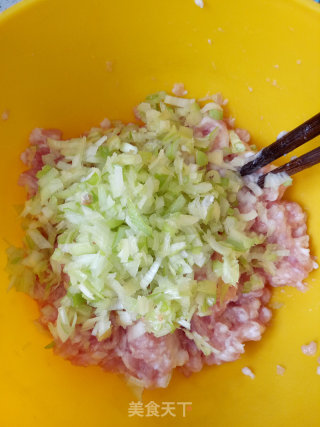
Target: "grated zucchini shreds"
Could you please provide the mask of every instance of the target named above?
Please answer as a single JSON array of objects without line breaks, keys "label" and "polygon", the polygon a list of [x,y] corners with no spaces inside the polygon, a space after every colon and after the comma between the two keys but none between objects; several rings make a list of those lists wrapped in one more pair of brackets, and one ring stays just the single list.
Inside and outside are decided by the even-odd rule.
[{"label": "grated zucchini shreds", "polygon": [[[194,312],[206,316],[215,302],[217,286],[238,286],[239,276],[245,272],[252,273],[249,253],[264,241],[264,237],[248,231],[255,212],[241,216],[237,210],[237,194],[243,185],[238,173],[224,166],[223,158],[215,165],[207,165],[212,156],[206,153],[217,135],[218,129],[202,139],[196,136],[193,128],[205,117],[213,116],[215,120],[223,119],[222,107],[214,105],[203,109],[195,100],[173,97],[160,92],[149,97],[136,109],[145,126],[115,122],[107,129],[94,129],[85,137],[62,141],[48,139],[48,146],[60,158],[56,164],[45,164],[38,174],[38,190],[34,197],[26,201],[22,216],[26,235],[23,249],[8,248],[11,285],[32,295],[37,282],[48,289],[62,281],[62,270],[69,279],[66,295],[60,300],[57,321],[49,326],[53,336],[65,341],[74,333],[75,325],[80,324],[102,340],[110,335],[110,313],[115,311],[124,326],[130,325],[142,317],[147,331],[159,337],[172,332],[177,328],[190,329],[190,322]],[[230,135],[232,152],[242,152],[245,146],[234,132]],[[195,336],[195,343],[207,354],[213,351],[202,336]],[[209,282],[196,281],[195,270],[206,267]],[[255,275],[245,286],[245,292],[261,286],[261,279]],[[211,257],[217,254],[220,260],[212,264]],[[259,261],[262,265],[264,253],[259,250]]]}]

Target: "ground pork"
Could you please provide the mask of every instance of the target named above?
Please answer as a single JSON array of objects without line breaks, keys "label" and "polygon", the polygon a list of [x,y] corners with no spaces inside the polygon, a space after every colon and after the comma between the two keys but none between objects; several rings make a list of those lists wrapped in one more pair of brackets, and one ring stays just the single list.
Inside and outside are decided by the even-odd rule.
[{"label": "ground pork", "polygon": [[[186,375],[200,371],[204,365],[218,365],[238,359],[244,351],[244,346],[247,341],[259,341],[272,315],[267,305],[271,295],[269,285],[274,286],[290,285],[299,287],[313,267],[313,263],[309,250],[309,238],[307,234],[305,215],[300,206],[293,202],[280,201],[285,188],[273,193],[269,190],[256,194],[244,186],[238,194],[238,208],[242,214],[255,209],[264,213],[252,221],[252,230],[267,236],[268,243],[275,244],[289,253],[278,262],[276,274],[264,274],[268,285],[254,292],[242,293],[240,288],[230,288],[222,303],[218,301],[207,316],[194,315],[191,322],[191,331],[205,336],[215,351],[206,356],[199,350],[192,339],[188,338],[182,329],[177,329],[174,333],[158,338],[140,328],[142,332],[136,335],[137,324],[125,328],[119,325],[115,315],[111,318],[112,332],[109,338],[100,341],[88,331],[77,325],[73,336],[64,343],[56,338],[54,352],[76,364],[83,366],[98,365],[107,370],[122,373],[140,380],[146,388],[166,387],[170,379],[173,369],[177,367]],[[30,198],[37,190],[37,181],[36,174],[43,166],[42,156],[50,153],[47,143],[47,137],[61,139],[61,132],[57,130],[49,130],[35,129],[30,138],[31,146],[22,154],[22,159],[30,169],[21,175],[20,184],[27,186]],[[46,327],[57,319],[59,302],[66,292],[68,280],[67,275],[62,275],[60,283],[47,293],[38,283],[33,294],[40,307],[40,322]],[[226,123],[205,117],[195,130],[196,135],[205,136],[218,126],[219,132],[213,148],[222,148],[228,146],[229,138]],[[206,278],[206,269],[200,269],[195,272],[195,279],[202,280]],[[236,133],[245,142],[249,142],[249,134],[237,128]],[[240,277],[240,284],[246,279]]]}]

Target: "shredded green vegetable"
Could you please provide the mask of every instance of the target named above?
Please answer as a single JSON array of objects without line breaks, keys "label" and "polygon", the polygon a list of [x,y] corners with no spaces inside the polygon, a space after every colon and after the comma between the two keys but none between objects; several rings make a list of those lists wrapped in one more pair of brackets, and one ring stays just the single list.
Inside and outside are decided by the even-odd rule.
[{"label": "shredded green vegetable", "polygon": [[[197,137],[193,128],[205,117],[221,120],[224,112],[218,105],[203,110],[195,100],[179,98],[160,92],[148,97],[136,110],[145,126],[115,122],[109,130],[93,129],[87,136],[66,141],[47,140],[52,152],[59,154],[60,160],[55,164],[45,164],[37,176],[39,188],[35,196],[26,201],[22,216],[26,232],[23,249],[9,248],[8,255],[12,286],[33,295],[37,283],[41,283],[47,291],[68,277],[67,293],[60,301],[57,321],[49,326],[54,337],[65,341],[74,333],[75,325],[80,324],[101,339],[108,337],[111,329],[110,314],[115,311],[123,326],[130,325],[140,318],[144,319],[146,330],[160,337],[179,328],[189,331],[192,314],[207,315],[216,301],[217,287],[222,286],[224,294],[229,286],[237,287],[240,275],[247,272],[251,276],[252,267],[248,259],[254,259],[258,266],[265,261],[265,249],[254,250],[264,242],[264,237],[248,231],[256,212],[241,216],[237,208],[237,194],[244,184],[233,167],[224,168],[223,151],[210,149],[218,133],[218,128],[205,137]],[[234,131],[229,131],[231,153],[241,153],[246,147]],[[205,337],[188,332],[205,354],[215,351],[206,341]],[[244,293],[264,285],[258,274],[245,283]],[[205,271],[206,280],[197,280],[197,271]],[[272,269],[273,262],[268,251],[268,268]]]}]

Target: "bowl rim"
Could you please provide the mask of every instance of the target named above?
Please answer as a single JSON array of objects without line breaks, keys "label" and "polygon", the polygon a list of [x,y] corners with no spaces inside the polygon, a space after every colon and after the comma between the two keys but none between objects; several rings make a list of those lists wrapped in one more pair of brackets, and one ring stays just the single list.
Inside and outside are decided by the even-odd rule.
[{"label": "bowl rim", "polygon": [[[7,20],[12,19],[18,14],[23,12],[32,7],[35,7],[38,3],[47,1],[55,1],[53,0],[20,0],[19,2],[11,6],[7,9],[0,13],[0,25],[4,24]],[[315,1],[311,0],[290,0],[290,5],[295,3],[297,7],[305,8],[305,10],[309,10],[318,14],[320,18],[320,4]],[[281,0],[284,3],[289,3],[289,0]],[[280,0],[274,0],[274,2],[279,3]]]}]

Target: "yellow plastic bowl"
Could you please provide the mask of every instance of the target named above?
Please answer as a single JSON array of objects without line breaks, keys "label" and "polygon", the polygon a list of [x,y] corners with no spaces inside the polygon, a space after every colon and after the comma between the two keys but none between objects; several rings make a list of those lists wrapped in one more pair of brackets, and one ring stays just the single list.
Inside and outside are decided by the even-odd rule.
[{"label": "yellow plastic bowl", "polygon": [[[6,242],[19,244],[22,235],[14,206],[24,201],[24,191],[15,184],[22,169],[19,154],[26,147],[28,134],[35,127],[59,127],[68,136],[75,135],[97,124],[105,117],[129,120],[133,118],[132,109],[147,94],[161,89],[170,90],[175,82],[183,81],[192,97],[220,91],[230,100],[230,113],[237,117],[237,125],[249,129],[257,146],[269,143],[283,130],[288,130],[318,112],[320,95],[320,7],[308,0],[206,0],[202,10],[191,0],[27,0],[0,16],[0,113],[7,111],[9,119],[0,121],[1,162],[0,173],[1,238],[0,336],[0,427],[103,426],[169,425],[236,426],[320,426],[320,376],[316,375],[317,357],[303,356],[300,345],[320,338],[320,272],[309,275],[309,292],[303,293],[290,288],[274,292],[274,299],[284,304],[281,309],[275,310],[272,322],[261,342],[248,344],[246,353],[239,361],[218,367],[209,367],[187,379],[177,372],[166,390],[145,391],[144,402],[175,402],[177,417],[128,417],[128,405],[135,397],[119,377],[96,368],[75,367],[43,347],[50,342],[49,334],[37,327],[34,321],[38,315],[36,304],[27,297],[14,291],[7,292],[8,281],[4,271]],[[318,256],[320,249],[319,225],[320,209],[318,179],[320,171],[319,166],[297,176],[289,196],[302,204],[308,213],[308,222],[313,254]],[[243,366],[249,366],[257,375],[253,381],[240,372]],[[193,402],[184,418],[176,402]],[[276,375],[276,364],[286,366],[284,376]],[[106,61],[112,61],[112,72]],[[319,139],[308,146],[319,144]]]}]

